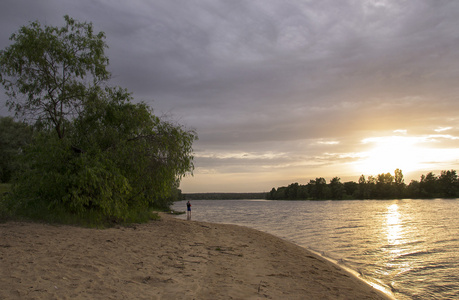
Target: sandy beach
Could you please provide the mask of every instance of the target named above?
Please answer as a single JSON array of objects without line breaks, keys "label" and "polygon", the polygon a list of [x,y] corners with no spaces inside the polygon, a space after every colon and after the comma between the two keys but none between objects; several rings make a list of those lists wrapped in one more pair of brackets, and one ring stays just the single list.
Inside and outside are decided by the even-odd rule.
[{"label": "sandy beach", "polygon": [[101,230],[66,226],[55,226],[43,224],[15,222],[0,224],[0,299],[301,299],[389,299],[385,295],[328,261],[296,245],[262,232],[239,226],[180,220],[163,213],[161,220],[139,225]]}]

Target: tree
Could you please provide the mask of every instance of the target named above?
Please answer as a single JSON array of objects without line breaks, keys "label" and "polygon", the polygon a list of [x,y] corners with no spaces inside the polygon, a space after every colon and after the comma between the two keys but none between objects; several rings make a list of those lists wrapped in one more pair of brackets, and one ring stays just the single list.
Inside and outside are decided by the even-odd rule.
[{"label": "tree", "polygon": [[410,182],[406,189],[407,197],[412,198],[420,198],[421,196],[420,185],[419,181],[413,180]]},{"label": "tree", "polygon": [[377,178],[371,175],[369,176],[368,176],[366,184],[366,194],[368,198],[365,199],[373,199],[378,198],[377,189]]},{"label": "tree", "polygon": [[403,198],[404,197],[404,193],[406,186],[404,181],[404,177],[402,171],[403,170],[397,169],[394,172],[394,186],[396,195],[395,196],[399,198]]},{"label": "tree", "polygon": [[344,185],[340,182],[340,178],[339,177],[335,177],[331,179],[330,182],[329,187],[330,185],[331,195],[332,199],[340,200],[344,198],[345,194],[345,190]]},{"label": "tree", "polygon": [[322,200],[326,199],[330,197],[330,190],[327,185],[326,182],[325,178],[321,177],[319,177],[314,180],[310,180],[310,181],[308,185],[308,193],[313,199]]},{"label": "tree", "polygon": [[101,152],[106,159],[112,161],[119,169],[122,176],[128,178],[132,189],[131,195],[134,199],[161,207],[168,207],[169,203],[161,201],[169,198],[171,192],[178,187],[178,181],[188,172],[193,169],[192,143],[196,140],[196,132],[187,130],[179,125],[164,121],[154,115],[152,110],[146,105],[142,103],[132,105],[129,93],[121,89],[107,89],[108,93],[102,95],[94,101],[96,107],[88,108],[83,116],[77,120],[75,139],[72,144],[77,145],[82,149],[88,149],[97,153]]},{"label": "tree", "polygon": [[44,27],[37,21],[22,27],[10,39],[15,43],[0,52],[0,65],[1,81],[9,98],[6,102],[10,109],[14,109],[17,115],[24,115],[44,126],[54,128],[59,138],[64,138],[69,120],[80,114],[85,100],[93,88],[98,86],[104,81],[109,79],[110,74],[107,70],[108,60],[103,51],[107,47],[104,41],[105,36],[103,32],[94,34],[92,23],[80,23],[65,15],[66,25],[60,28],[48,26]]},{"label": "tree", "polygon": [[350,181],[343,183],[345,190],[345,194],[348,199],[358,199],[360,198],[359,191],[359,184],[355,182],[351,181]]},{"label": "tree", "polygon": [[298,199],[305,200],[307,200],[309,197],[308,190],[306,185],[300,185],[298,191]]},{"label": "tree", "polygon": [[394,180],[395,184],[400,185],[404,184],[404,179],[402,171],[400,169],[396,169],[394,172]]},{"label": "tree", "polygon": [[367,183],[364,175],[363,174],[359,177],[358,184],[358,199],[367,199],[368,197],[368,192]]},{"label": "tree", "polygon": [[267,200],[276,200],[276,196],[275,198],[276,193],[276,189],[273,187],[269,193],[267,195]]},{"label": "tree", "polygon": [[286,198],[290,200],[297,200],[298,198],[298,194],[299,184],[297,183],[293,183],[288,186],[286,191],[287,193]]},{"label": "tree", "polygon": [[286,193],[287,187],[280,187],[279,189],[278,187],[276,194],[275,199],[284,200],[286,199]]},{"label": "tree", "polygon": [[438,186],[437,182],[438,178],[437,177],[433,172],[429,172],[427,175],[423,175],[421,176],[420,185],[421,196],[423,197],[430,198],[434,198],[438,196]]},{"label": "tree", "polygon": [[377,183],[384,185],[389,185],[394,181],[394,177],[389,173],[380,173],[382,174],[378,174],[377,179]]},{"label": "tree", "polygon": [[441,171],[441,174],[438,179],[439,187],[441,191],[442,195],[442,197],[450,198],[457,197],[459,193],[459,180],[457,174],[455,170],[450,170],[446,171]]},{"label": "tree", "polygon": [[381,198],[385,199],[388,198],[392,198],[394,195],[392,187],[392,184],[394,180],[394,177],[389,173],[381,173],[383,174],[378,174],[377,179],[376,188],[377,194],[377,198]]},{"label": "tree", "polygon": [[23,204],[32,207],[39,205],[57,208],[64,207],[69,212],[83,215],[90,210],[110,219],[125,220],[130,211],[140,209],[146,210],[150,207],[166,208],[171,204],[182,176],[193,169],[192,143],[196,138],[194,131],[188,131],[177,125],[164,121],[153,115],[150,109],[143,103],[131,104],[129,95],[124,89],[108,89],[101,91],[86,101],[85,109],[78,118],[69,124],[68,133],[65,138],[60,139],[50,130],[41,132],[36,138],[34,144],[24,151],[28,167],[24,170],[15,190],[20,199],[29,199]]},{"label": "tree", "polygon": [[363,174],[359,178],[358,183],[350,181],[341,184],[339,176],[331,179],[329,184],[327,185],[324,178],[320,177],[309,181],[308,185],[291,184],[287,187],[273,188],[268,195],[268,199],[293,199],[291,195],[296,195],[296,199],[307,200],[307,199],[316,200],[331,199],[329,200],[352,199],[392,199],[404,197],[413,198],[431,198],[435,197],[454,198],[459,197],[459,177],[455,170],[441,171],[441,175],[438,177],[431,172],[426,175],[422,175],[420,182],[413,180],[407,186],[404,182],[402,171],[400,169],[396,169],[393,176],[389,173],[378,174],[377,177],[370,175],[367,180]]},{"label": "tree", "polygon": [[18,158],[28,144],[31,142],[32,136],[32,128],[26,124],[21,122],[16,122],[10,117],[0,118],[0,182],[10,182],[15,172],[19,167]]},{"label": "tree", "polygon": [[[101,84],[110,77],[106,68],[108,61],[103,52],[106,47],[103,33],[94,34],[91,23],[79,23],[66,16],[67,25],[61,28],[51,27],[43,28],[36,22],[20,29],[19,33],[12,36],[15,43],[0,53],[2,81],[10,98],[10,107],[36,125],[37,129],[32,143],[24,149],[21,172],[15,182],[10,200],[16,211],[34,212],[39,211],[57,211],[80,215],[95,214],[101,220],[126,220],[131,218],[135,212],[148,212],[151,207],[166,208],[179,196],[178,189],[181,178],[194,169],[192,144],[197,138],[196,133],[181,126],[161,119],[153,114],[153,110],[143,103],[134,103],[129,91],[118,87],[109,87]],[[27,96],[23,102],[20,94]]]}]

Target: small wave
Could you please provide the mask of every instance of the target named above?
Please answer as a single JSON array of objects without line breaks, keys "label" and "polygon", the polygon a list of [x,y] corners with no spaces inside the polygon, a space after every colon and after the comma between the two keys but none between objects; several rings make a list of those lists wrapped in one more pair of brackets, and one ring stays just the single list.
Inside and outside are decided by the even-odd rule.
[{"label": "small wave", "polygon": [[392,281],[389,285],[389,287],[392,293],[395,293],[393,294],[400,292],[398,291],[400,290],[395,287],[396,283]]},{"label": "small wave", "polygon": [[425,243],[425,241],[421,240],[413,240],[415,241],[410,241],[402,243],[401,245],[406,246],[414,246],[416,245]]},{"label": "small wave", "polygon": [[448,244],[448,245],[452,243],[455,243],[459,241],[459,238],[452,238],[450,239],[445,239],[439,240],[432,242],[435,244]]},{"label": "small wave", "polygon": [[343,226],[335,228],[335,230],[350,229],[361,228],[365,227],[361,225],[354,225],[352,226]]},{"label": "small wave", "polygon": [[433,277],[436,277],[433,275],[438,275],[444,283],[446,281],[445,274],[441,275],[445,270],[449,270],[450,268],[449,266],[442,264],[430,264],[428,265],[420,266],[412,268],[410,271],[404,274],[402,274],[408,278],[416,278],[415,282],[420,279],[425,278],[430,278],[430,282],[434,282],[438,280]]},{"label": "small wave", "polygon": [[400,258],[415,257],[424,255],[428,255],[432,253],[433,252],[427,251],[413,251],[415,252],[405,253],[401,254],[396,257],[396,258]]}]

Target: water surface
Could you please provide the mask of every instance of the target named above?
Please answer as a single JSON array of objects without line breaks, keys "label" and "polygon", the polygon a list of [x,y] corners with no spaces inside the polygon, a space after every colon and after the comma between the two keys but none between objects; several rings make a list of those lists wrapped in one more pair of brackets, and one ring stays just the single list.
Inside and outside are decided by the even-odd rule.
[{"label": "water surface", "polygon": [[[193,215],[194,220],[242,225],[270,233],[317,252],[360,274],[362,278],[391,290],[397,299],[459,299],[459,215],[459,203],[456,199],[450,200],[439,199],[435,200],[376,200],[354,201],[321,201],[207,200],[192,201]],[[186,206],[184,201],[173,204],[173,209],[185,211]]]}]

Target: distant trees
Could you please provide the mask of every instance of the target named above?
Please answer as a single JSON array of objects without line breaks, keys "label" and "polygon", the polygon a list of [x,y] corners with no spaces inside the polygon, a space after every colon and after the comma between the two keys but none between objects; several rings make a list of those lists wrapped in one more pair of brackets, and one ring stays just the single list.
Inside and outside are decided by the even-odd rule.
[{"label": "distant trees", "polygon": [[440,194],[444,197],[450,198],[457,197],[459,194],[459,181],[458,176],[455,170],[449,170],[447,171],[441,171],[441,175],[437,178],[438,182]]},{"label": "distant trees", "polygon": [[455,170],[447,170],[441,171],[441,175],[437,176],[431,172],[426,175],[421,176],[420,182],[414,181],[411,182],[408,187],[408,194],[413,195],[413,198],[454,198],[459,197],[459,180],[457,174]]},{"label": "distant trees", "polygon": [[180,199],[185,200],[235,200],[258,199],[265,199],[267,193],[263,192],[258,192],[260,193],[189,193],[181,195]]},{"label": "distant trees", "polygon": [[[441,171],[441,176],[435,176],[431,171],[426,175],[422,175],[420,181],[413,180],[407,185],[405,184],[403,174],[400,169],[396,169],[393,175],[389,173],[383,173],[376,176],[368,176],[367,180],[364,175],[360,176],[358,182],[349,182],[341,183],[340,178],[336,177],[332,178],[328,184],[322,177],[311,180],[305,185],[301,185],[297,183],[292,184],[286,187],[273,188],[267,195],[267,199],[274,200],[332,200],[355,199],[390,199],[413,198],[459,198],[459,179],[455,170]],[[300,195],[297,191],[304,191]]]},{"label": "distant trees", "polygon": [[327,186],[325,178],[320,177],[310,181],[308,185],[308,192],[309,196],[314,198],[317,199],[326,199],[330,197],[330,188]]},{"label": "distant trees", "polygon": [[332,178],[334,179],[331,179],[329,186],[331,197],[332,199],[336,199],[341,200],[344,198],[345,198],[346,192],[344,184],[340,182],[340,178],[336,177]]}]

